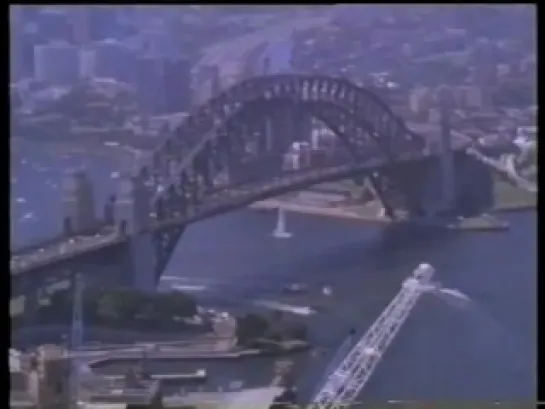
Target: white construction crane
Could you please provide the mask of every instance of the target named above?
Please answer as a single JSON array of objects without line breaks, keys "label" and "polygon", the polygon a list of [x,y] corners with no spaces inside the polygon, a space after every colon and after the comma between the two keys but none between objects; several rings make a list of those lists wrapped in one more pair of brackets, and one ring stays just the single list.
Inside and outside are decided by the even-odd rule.
[{"label": "white construction crane", "polygon": [[[83,340],[83,307],[82,309],[84,285],[82,275],[76,272],[73,279],[73,292],[74,290],[72,317],[70,340],[70,351],[78,351],[81,347]],[[79,361],[77,357],[73,357],[71,362],[70,385],[70,390],[71,398],[73,402],[77,401],[79,389]]]},{"label": "white construction crane", "polygon": [[343,408],[353,403],[369,379],[382,356],[408,317],[420,296],[424,293],[437,288],[430,282],[435,270],[430,264],[422,263],[418,267],[411,276],[403,282],[401,290],[381,314],[365,334],[350,351],[344,359],[327,378],[323,386],[313,399],[312,404],[321,409],[332,409]]}]

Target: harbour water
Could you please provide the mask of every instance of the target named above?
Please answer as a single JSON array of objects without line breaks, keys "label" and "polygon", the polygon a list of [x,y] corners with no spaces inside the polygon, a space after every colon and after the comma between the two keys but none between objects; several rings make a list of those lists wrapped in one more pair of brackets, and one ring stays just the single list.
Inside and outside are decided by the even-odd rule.
[{"label": "harbour water", "polygon": [[[331,287],[332,295],[325,310],[304,318],[310,324],[310,340],[325,351],[317,357],[300,357],[306,364],[299,385],[303,395],[308,394],[327,365],[327,360],[346,337],[351,327],[364,331],[397,292],[401,282],[419,262],[425,261],[435,266],[437,278],[445,287],[458,289],[472,300],[471,307],[458,309],[438,297],[423,297],[363,392],[363,398],[373,400],[443,400],[533,400],[535,391],[536,287],[536,212],[515,213],[501,216],[509,221],[511,230],[500,233],[456,232],[426,238],[417,236],[384,240],[384,234],[379,228],[347,221],[288,214],[288,229],[294,234],[291,239],[279,240],[270,235],[276,224],[276,215],[243,210],[204,221],[189,227],[176,249],[164,276],[177,277],[180,285],[191,286],[204,303],[225,304],[236,299],[239,304],[249,304],[257,299],[272,299],[289,283],[304,282],[311,288]],[[101,203],[116,185],[110,174],[120,169],[114,159],[54,158],[36,150],[20,147],[12,158],[12,216],[15,242],[21,244],[51,235],[60,230],[60,184],[62,173],[70,167],[86,164],[97,187],[96,196]],[[229,378],[248,380],[246,384],[263,383],[272,378],[271,359],[258,358],[237,363],[214,364],[208,371],[218,373],[222,383]],[[194,368],[188,364],[181,364],[178,372],[189,372]]]}]

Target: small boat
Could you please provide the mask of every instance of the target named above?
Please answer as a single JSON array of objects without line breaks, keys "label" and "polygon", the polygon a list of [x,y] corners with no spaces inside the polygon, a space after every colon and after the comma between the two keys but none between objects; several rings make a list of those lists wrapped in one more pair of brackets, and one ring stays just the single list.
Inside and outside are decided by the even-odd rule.
[{"label": "small boat", "polygon": [[284,288],[284,291],[290,293],[303,293],[307,291],[308,290],[308,286],[306,284],[302,283],[291,283]]},{"label": "small boat", "polygon": [[325,296],[331,296],[333,292],[331,287],[326,285],[322,289],[322,294]]}]

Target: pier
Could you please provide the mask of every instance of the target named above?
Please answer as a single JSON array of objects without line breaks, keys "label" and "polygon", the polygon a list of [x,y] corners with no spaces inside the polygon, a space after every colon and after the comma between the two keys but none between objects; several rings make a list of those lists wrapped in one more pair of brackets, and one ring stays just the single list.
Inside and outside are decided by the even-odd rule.
[{"label": "pier", "polygon": [[[171,382],[194,381],[203,381],[203,382],[207,379],[208,375],[206,369],[200,369],[192,373],[165,374],[154,374],[150,375],[151,380],[155,380],[165,382],[173,381]],[[114,382],[121,381],[125,378],[125,375],[103,375],[103,379]]]}]

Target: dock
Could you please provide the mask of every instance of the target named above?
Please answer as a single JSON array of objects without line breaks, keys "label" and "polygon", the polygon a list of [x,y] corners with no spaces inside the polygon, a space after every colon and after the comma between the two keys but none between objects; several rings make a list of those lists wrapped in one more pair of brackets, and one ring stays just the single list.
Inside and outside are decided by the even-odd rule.
[{"label": "dock", "polygon": [[308,343],[304,342],[295,342],[294,341],[281,344],[277,351],[260,348],[245,349],[231,348],[226,350],[225,348],[218,349],[186,348],[161,346],[157,348],[150,347],[142,348],[133,348],[99,351],[83,351],[71,352],[70,356],[82,359],[91,367],[113,362],[124,362],[139,361],[145,358],[149,360],[161,361],[204,360],[233,360],[259,356],[264,355],[287,354],[302,351],[308,348]]},{"label": "dock", "polygon": [[265,387],[259,388],[245,389],[241,391],[231,392],[201,392],[191,393],[182,397],[167,397],[163,398],[163,405],[166,407],[178,407],[182,406],[189,407],[213,409],[268,409],[273,402],[274,398],[283,392],[283,388],[277,387]]},{"label": "dock", "polygon": [[[165,374],[153,374],[149,377],[153,380],[161,381],[165,382],[186,381],[205,381],[208,375],[206,369],[200,369],[192,373]],[[103,378],[109,381],[122,381],[125,376],[123,375],[102,375]]]},{"label": "dock", "polygon": [[252,349],[233,352],[211,351],[151,351],[143,352],[140,350],[118,351],[113,351],[88,361],[88,365],[92,367],[112,362],[124,362],[141,361],[144,355],[147,360],[156,361],[179,361],[183,360],[234,359],[238,359],[262,355],[264,352],[258,349]]}]

